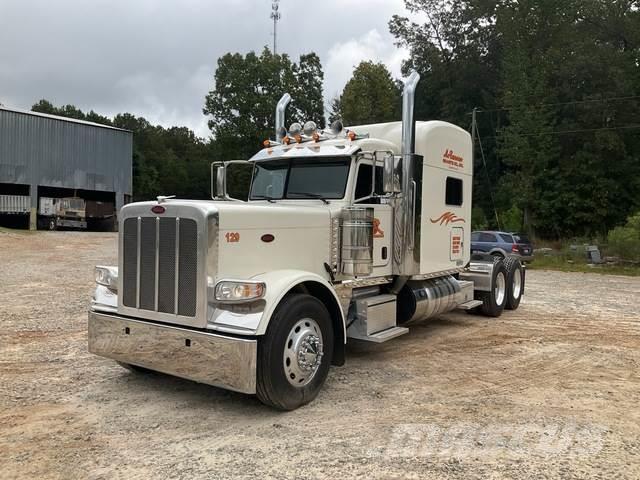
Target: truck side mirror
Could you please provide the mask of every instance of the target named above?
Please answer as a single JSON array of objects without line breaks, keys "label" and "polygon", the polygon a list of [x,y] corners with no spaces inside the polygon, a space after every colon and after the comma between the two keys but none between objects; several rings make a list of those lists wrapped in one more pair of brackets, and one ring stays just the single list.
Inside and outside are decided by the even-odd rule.
[{"label": "truck side mirror", "polygon": [[227,191],[227,166],[233,164],[239,164],[247,166],[252,166],[250,162],[243,160],[232,160],[225,162],[213,162],[211,165],[211,198],[215,200],[245,201],[231,197]]},{"label": "truck side mirror", "polygon": [[385,193],[390,194],[399,193],[402,191],[401,182],[401,157],[396,157],[390,152],[384,152],[385,154],[383,161],[383,189]]},{"label": "truck side mirror", "polygon": [[212,199],[216,200],[220,200],[227,199],[226,184],[226,168],[223,162],[215,162],[211,164],[211,195]]}]

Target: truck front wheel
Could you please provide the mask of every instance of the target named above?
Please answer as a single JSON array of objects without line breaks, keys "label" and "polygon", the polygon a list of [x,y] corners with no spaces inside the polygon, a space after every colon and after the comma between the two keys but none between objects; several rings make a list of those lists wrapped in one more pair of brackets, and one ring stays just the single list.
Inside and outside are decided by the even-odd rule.
[{"label": "truck front wheel", "polygon": [[286,297],[277,308],[271,319],[266,333],[258,345],[257,386],[257,397],[265,404],[281,410],[292,410],[310,402],[317,396],[327,377],[332,359],[334,336],[331,319],[326,307],[317,298],[304,294],[291,294]]}]

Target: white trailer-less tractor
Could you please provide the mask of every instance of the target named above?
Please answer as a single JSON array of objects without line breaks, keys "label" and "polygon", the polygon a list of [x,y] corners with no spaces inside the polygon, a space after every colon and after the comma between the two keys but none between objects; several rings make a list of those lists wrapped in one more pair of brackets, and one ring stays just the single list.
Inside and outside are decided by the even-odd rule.
[{"label": "white trailer-less tractor", "polygon": [[386,342],[408,332],[407,325],[456,309],[493,316],[518,307],[524,288],[524,269],[516,258],[470,257],[472,191],[472,141],[467,131],[440,121],[418,122],[413,121],[413,99],[419,77],[414,71],[404,86],[402,122],[345,127],[335,123],[329,131],[318,131],[312,122],[284,129],[284,112],[291,98],[285,94],[276,108],[276,137],[251,159],[253,174],[248,202],[234,200],[226,194],[226,163],[212,165],[213,201],[192,201],[159,197],[157,201],[130,204],[122,208],[119,218],[119,265],[111,267],[96,267],[96,291],[89,314],[89,350],[134,370],[152,370],[257,396],[264,404],[289,411],[315,399],[333,365],[344,365],[347,341]]}]

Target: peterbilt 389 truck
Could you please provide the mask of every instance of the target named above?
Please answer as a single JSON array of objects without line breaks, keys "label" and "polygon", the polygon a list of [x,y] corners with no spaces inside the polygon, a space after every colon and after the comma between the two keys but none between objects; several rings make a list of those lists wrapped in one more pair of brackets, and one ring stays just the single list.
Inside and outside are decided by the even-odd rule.
[{"label": "peterbilt 389 truck", "polygon": [[525,270],[517,259],[470,255],[473,162],[471,136],[463,129],[441,121],[413,121],[414,97],[419,75],[413,72],[404,85],[402,122],[344,127],[337,121],[326,131],[317,129],[313,122],[285,127],[285,109],[292,98],[286,93],[276,107],[276,135],[249,161],[253,171],[248,201],[233,200],[226,191],[227,162],[212,163],[212,201],[198,201],[159,197],[157,201],[128,204],[120,211],[118,266],[96,266],[96,290],[89,314],[89,350],[136,371],[152,370],[256,396],[265,404],[288,411],[314,400],[333,365],[344,365],[347,341],[383,343],[409,332],[410,324],[457,309],[495,317],[518,306],[524,291]]}]

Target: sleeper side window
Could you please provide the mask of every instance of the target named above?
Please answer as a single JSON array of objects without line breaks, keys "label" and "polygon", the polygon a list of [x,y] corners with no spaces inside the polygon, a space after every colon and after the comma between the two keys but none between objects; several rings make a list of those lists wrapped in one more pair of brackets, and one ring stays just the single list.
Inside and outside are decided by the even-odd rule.
[{"label": "sleeper side window", "polygon": [[461,206],[463,203],[463,182],[461,179],[452,177],[447,177],[446,182],[446,186],[445,201],[446,205],[457,206]]}]

